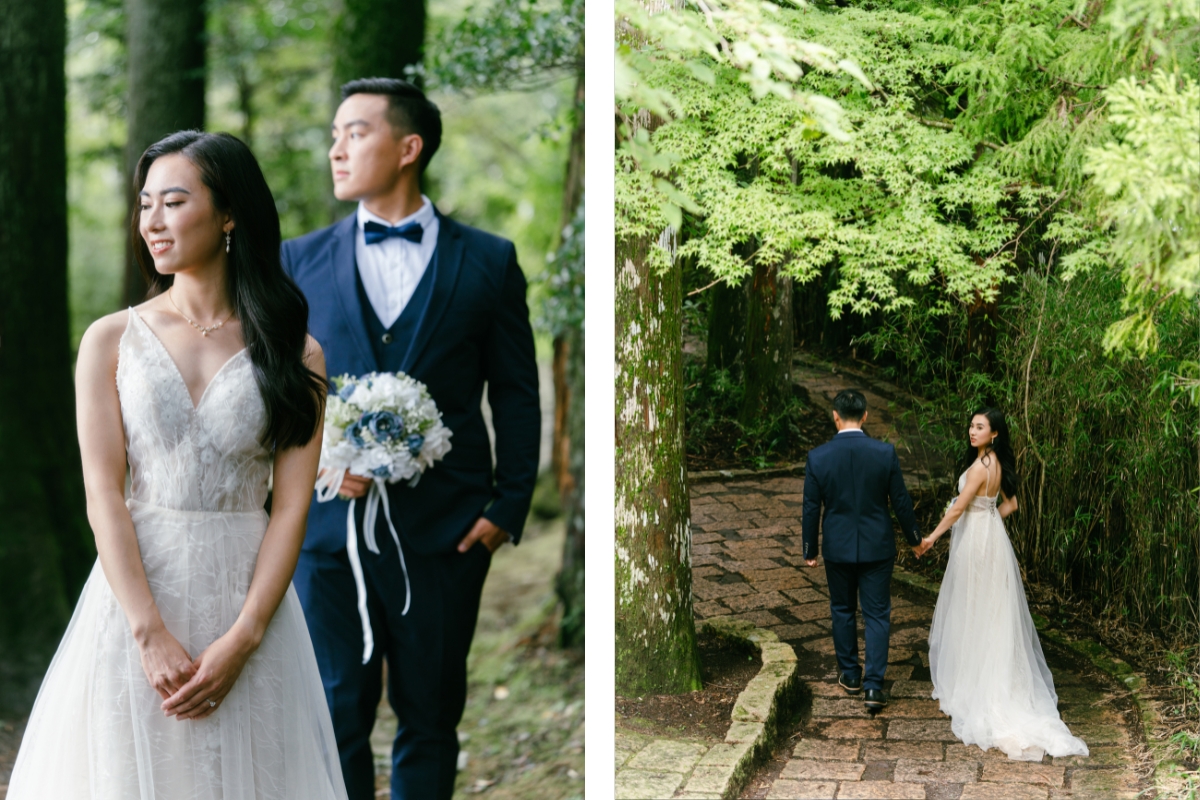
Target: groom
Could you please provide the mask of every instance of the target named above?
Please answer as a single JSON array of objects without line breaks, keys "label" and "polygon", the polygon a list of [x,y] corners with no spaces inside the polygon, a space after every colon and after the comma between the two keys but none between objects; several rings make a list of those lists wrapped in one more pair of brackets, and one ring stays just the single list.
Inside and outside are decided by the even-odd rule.
[{"label": "groom", "polygon": [[[894,445],[868,437],[861,429],[867,417],[865,397],[856,390],[842,390],[833,401],[833,419],[838,432],[833,440],[809,451],[805,471],[803,511],[803,556],[808,567],[817,566],[819,528],[823,536],[835,651],[840,673],[839,683],[848,694],[857,694],[865,688],[864,702],[869,711],[879,711],[887,702],[882,690],[887,661],[890,624],[890,580],[897,551],[888,502],[899,520],[906,538],[916,554],[920,541],[911,499],[906,490]],[[865,625],[865,670],[859,666],[855,613],[860,601]]]},{"label": "groom", "polygon": [[[337,199],[359,201],[356,212],[329,227],[283,243],[282,264],[309,300],[309,330],[324,348],[329,376],[400,370],[425,384],[452,434],[452,450],[413,486],[389,483],[371,540],[364,536],[364,511],[371,503],[368,481],[347,475],[337,500],[313,504],[294,583],[304,609],[331,713],[349,799],[366,800],[376,797],[370,737],[382,691],[382,661],[387,659],[387,696],[399,722],[392,750],[392,800],[448,799],[453,794],[459,746],[456,731],[466,701],[466,663],[492,552],[506,541],[518,542],[530,504],[538,465],[540,414],[533,338],[525,298],[526,284],[512,243],[444,217],[419,190],[420,177],[439,145],[442,127],[439,111],[417,87],[403,80],[372,78],[347,83],[332,126],[333,143],[329,153]],[[495,430],[495,465],[480,405],[485,385]],[[348,538],[348,500],[354,498],[354,536]],[[389,516],[398,534],[399,552],[387,520]]]}]

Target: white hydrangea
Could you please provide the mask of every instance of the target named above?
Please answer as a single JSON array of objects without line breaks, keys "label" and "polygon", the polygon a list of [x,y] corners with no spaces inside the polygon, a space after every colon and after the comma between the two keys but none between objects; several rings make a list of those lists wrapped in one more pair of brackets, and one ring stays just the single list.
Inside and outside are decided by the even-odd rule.
[{"label": "white hydrangea", "polygon": [[[423,384],[402,373],[372,373],[356,378],[345,375],[332,379],[335,389],[327,401],[321,461],[321,467],[332,470],[344,470],[354,475],[393,482],[402,480],[413,481],[450,451],[452,433],[441,421],[441,413]],[[414,454],[410,448],[413,434],[423,438],[420,449]],[[372,432],[371,424],[378,426],[379,437]],[[388,430],[397,430],[397,435],[389,437]]]}]

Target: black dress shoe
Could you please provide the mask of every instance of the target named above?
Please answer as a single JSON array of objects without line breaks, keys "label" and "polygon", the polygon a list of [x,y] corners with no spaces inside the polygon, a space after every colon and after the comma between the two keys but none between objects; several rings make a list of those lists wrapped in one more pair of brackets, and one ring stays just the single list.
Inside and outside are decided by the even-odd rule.
[{"label": "black dress shoe", "polygon": [[888,703],[881,689],[867,689],[863,700],[868,711],[879,711]]},{"label": "black dress shoe", "polygon": [[858,694],[862,689],[862,681],[861,676],[853,676],[848,673],[841,673],[839,679],[839,685],[849,694]]}]

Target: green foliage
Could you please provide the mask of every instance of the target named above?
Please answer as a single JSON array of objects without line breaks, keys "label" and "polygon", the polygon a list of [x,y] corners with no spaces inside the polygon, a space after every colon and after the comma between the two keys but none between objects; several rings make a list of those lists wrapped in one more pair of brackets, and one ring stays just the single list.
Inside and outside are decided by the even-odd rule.
[{"label": "green foliage", "polygon": [[702,363],[691,362],[684,365],[685,405],[687,410],[685,448],[690,456],[705,452],[706,444],[718,439],[729,446],[728,457],[760,469],[775,465],[787,453],[806,440],[802,428],[808,409],[800,399],[789,395],[785,403],[750,427],[738,423],[745,387],[744,381],[735,379],[728,370],[708,370]]},{"label": "green foliage", "polygon": [[[976,164],[976,147],[950,124],[920,117],[929,83],[943,80],[963,53],[935,40],[936,26],[912,15],[851,9],[838,13],[779,11],[780,20],[793,37],[828,42],[863,66],[872,83],[865,85],[838,74],[810,73],[802,84],[820,94],[838,97],[853,137],[846,141],[817,134],[802,107],[774,96],[758,98],[738,82],[735,68],[714,64],[715,86],[699,84],[684,66],[664,60],[648,76],[654,85],[664,87],[679,102],[679,118],[659,126],[650,137],[660,152],[675,154],[674,184],[699,207],[696,231],[679,249],[714,277],[737,283],[752,267],[740,246],[753,242],[753,261],[781,265],[783,272],[804,283],[835,263],[838,283],[829,300],[835,318],[847,307],[858,313],[905,307],[913,302],[911,290],[933,284],[942,290],[939,308],[949,299],[996,296],[1012,258],[1011,242],[1020,217],[1033,217],[1050,198],[1049,190],[1037,186],[1012,187],[996,166]],[[619,234],[654,227],[655,185],[632,168],[633,155],[620,164],[617,193]]]},{"label": "green foliage", "polygon": [[1089,151],[1086,171],[1094,175],[1096,187],[1107,196],[1102,211],[1104,221],[1115,229],[1112,255],[1123,268],[1125,287],[1124,309],[1133,313],[1110,326],[1104,343],[1108,350],[1127,348],[1143,356],[1158,347],[1159,336],[1155,321],[1163,306],[1191,303],[1200,288],[1200,84],[1191,78],[1156,70],[1145,85],[1130,77],[1120,80],[1106,93],[1111,121],[1120,129],[1115,141]]},{"label": "green foliage", "polygon": [[[638,235],[637,231],[650,222],[660,232],[668,224],[675,230],[682,228],[682,211],[705,214],[691,193],[669,181],[672,166],[691,157],[694,153],[663,150],[647,133],[653,116],[663,120],[684,118],[690,111],[674,87],[658,79],[658,68],[671,65],[682,71],[689,91],[719,91],[729,82],[755,99],[771,97],[787,102],[805,116],[803,124],[811,135],[826,134],[838,139],[847,139],[841,107],[829,97],[803,89],[801,81],[808,68],[852,75],[870,89],[869,82],[854,61],[840,58],[829,48],[798,37],[781,24],[781,8],[763,0],[692,0],[676,9],[651,9],[636,0],[620,0],[617,5],[618,43],[616,58],[616,92],[623,157],[618,159],[618,236]],[[644,216],[634,207],[648,204],[657,209],[657,218]],[[654,177],[640,181],[628,173],[643,171]],[[664,257],[660,251],[651,257],[660,267]],[[641,186],[645,199],[633,200]]]},{"label": "green foliage", "polygon": [[567,75],[582,71],[584,0],[496,0],[482,11],[472,6],[460,21],[441,30],[428,47],[425,62],[411,69],[410,74],[422,78],[429,88],[450,88],[465,92],[526,90],[552,83]]},{"label": "green foliage", "polygon": [[273,192],[285,239],[328,225],[334,210],[327,158],[332,97],[330,92],[332,59],[329,49],[329,33],[335,15],[330,3],[313,0],[273,0],[263,3],[248,3],[237,0],[216,0],[208,6],[209,55],[208,126],[213,130],[228,130],[243,139],[255,153]]}]

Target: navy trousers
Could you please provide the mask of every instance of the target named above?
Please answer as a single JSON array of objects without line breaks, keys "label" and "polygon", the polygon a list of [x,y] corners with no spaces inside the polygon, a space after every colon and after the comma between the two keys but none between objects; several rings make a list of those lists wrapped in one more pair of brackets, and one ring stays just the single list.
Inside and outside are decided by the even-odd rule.
[{"label": "navy trousers", "polygon": [[353,576],[345,549],[335,553],[302,551],[293,581],[305,612],[337,740],[349,800],[375,800],[373,757],[369,741],[382,691],[382,660],[388,660],[388,700],[399,722],[392,747],[392,800],[449,800],[453,793],[459,748],[456,730],[466,704],[466,662],[477,619],[481,592],[492,559],[489,550],[480,542],[466,553],[420,555],[405,547],[404,553],[412,586],[411,608],[401,617],[405,601],[404,580],[394,543],[384,524],[377,534],[380,555],[370,553],[363,542],[360,509],[359,544],[375,647],[368,664],[362,664],[363,637]]},{"label": "navy trousers", "polygon": [[[891,606],[890,585],[894,562],[892,558],[880,561],[856,563],[843,563],[825,562],[830,598],[833,637],[838,665],[841,672],[862,676],[864,689],[882,689],[888,657]],[[865,631],[865,666],[860,673],[856,616],[861,601]]]}]

